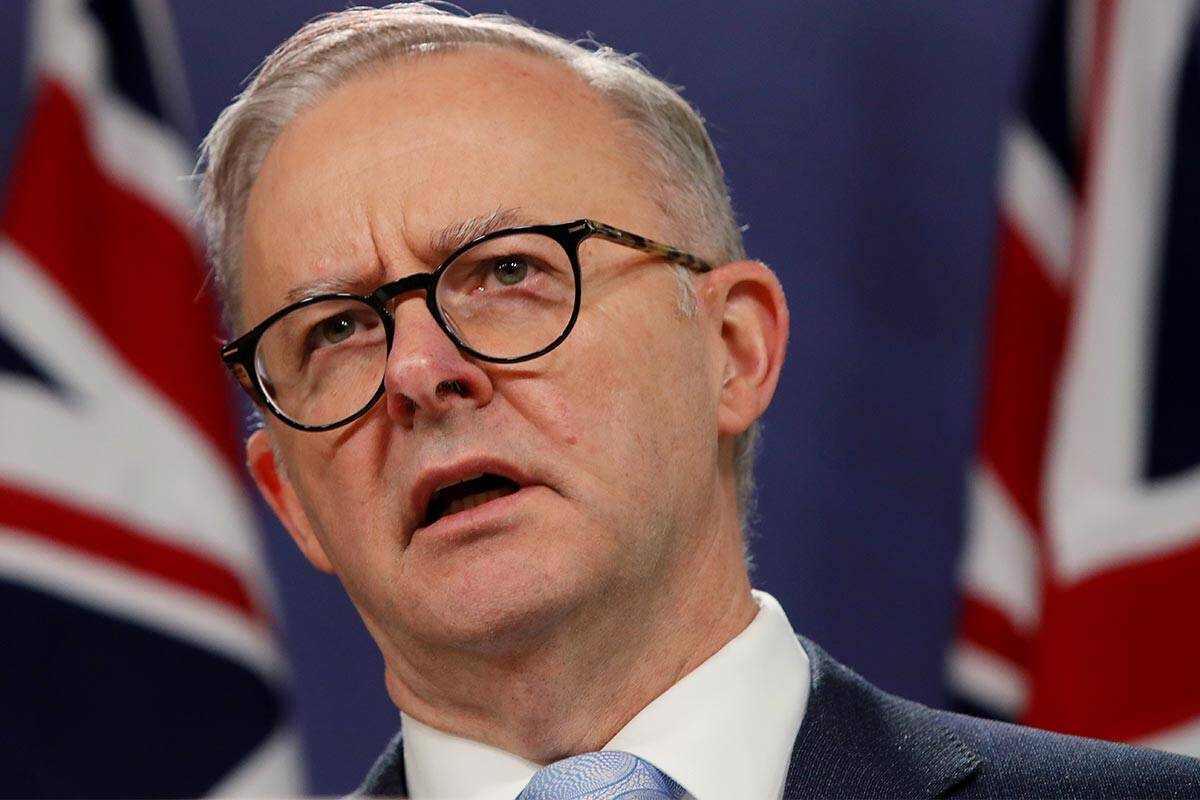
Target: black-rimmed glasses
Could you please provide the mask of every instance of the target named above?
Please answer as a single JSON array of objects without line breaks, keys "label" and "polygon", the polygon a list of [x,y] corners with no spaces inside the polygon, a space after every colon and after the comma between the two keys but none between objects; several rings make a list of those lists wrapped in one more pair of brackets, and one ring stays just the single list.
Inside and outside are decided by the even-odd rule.
[{"label": "black-rimmed glasses", "polygon": [[345,425],[366,413],[383,394],[386,364],[396,330],[390,305],[398,296],[423,291],[430,314],[457,347],[479,360],[496,363],[520,363],[547,354],[567,338],[579,315],[581,300],[580,244],[592,236],[649,253],[699,273],[713,269],[710,263],[680,250],[592,220],[583,219],[572,222],[505,229],[482,236],[457,249],[433,273],[417,273],[385,284],[369,295],[334,293],[308,297],[281,309],[220,350],[223,361],[251,396],[285,423],[303,431],[322,431]]}]

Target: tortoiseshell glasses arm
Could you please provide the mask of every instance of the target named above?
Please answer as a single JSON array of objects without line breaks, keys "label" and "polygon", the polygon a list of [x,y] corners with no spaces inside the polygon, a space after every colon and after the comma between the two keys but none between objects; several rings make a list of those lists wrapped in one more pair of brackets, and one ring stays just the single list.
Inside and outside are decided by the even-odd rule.
[{"label": "tortoiseshell glasses arm", "polygon": [[591,220],[586,220],[597,237],[653,254],[693,271],[701,273],[708,272],[714,269],[714,265],[707,261],[684,251],[608,225]]}]

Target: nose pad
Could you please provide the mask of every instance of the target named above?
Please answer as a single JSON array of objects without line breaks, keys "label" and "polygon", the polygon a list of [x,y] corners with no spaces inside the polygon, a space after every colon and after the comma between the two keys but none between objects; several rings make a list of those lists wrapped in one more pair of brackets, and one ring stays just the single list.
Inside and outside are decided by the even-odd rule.
[{"label": "nose pad", "polygon": [[384,377],[388,415],[408,428],[422,418],[435,419],[458,407],[481,407],[492,400],[493,387],[489,376],[482,368],[464,355],[437,323],[419,297],[398,302],[394,310],[395,334]]}]

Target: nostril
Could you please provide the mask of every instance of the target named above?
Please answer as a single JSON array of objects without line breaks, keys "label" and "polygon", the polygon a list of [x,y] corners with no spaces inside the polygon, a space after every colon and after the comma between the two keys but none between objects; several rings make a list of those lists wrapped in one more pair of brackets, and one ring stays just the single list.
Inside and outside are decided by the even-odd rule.
[{"label": "nostril", "polygon": [[451,380],[449,381],[443,381],[438,384],[435,391],[438,399],[443,399],[449,394],[454,393],[461,397],[466,397],[468,393],[465,385],[460,380]]}]

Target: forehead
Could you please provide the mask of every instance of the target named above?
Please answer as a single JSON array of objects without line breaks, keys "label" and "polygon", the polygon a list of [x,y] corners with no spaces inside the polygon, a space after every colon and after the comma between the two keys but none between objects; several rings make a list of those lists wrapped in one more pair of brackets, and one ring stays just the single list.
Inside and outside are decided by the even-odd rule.
[{"label": "forehead", "polygon": [[547,58],[478,45],[462,50],[398,59],[344,83],[290,123],[271,148],[251,192],[243,246],[245,318],[251,322],[270,312],[297,282],[360,276],[365,284],[432,266],[428,242],[446,227],[505,208],[516,208],[531,222],[557,222],[589,216],[654,237],[665,236],[660,212],[643,188],[647,184],[630,133],[602,97],[567,68]]}]

